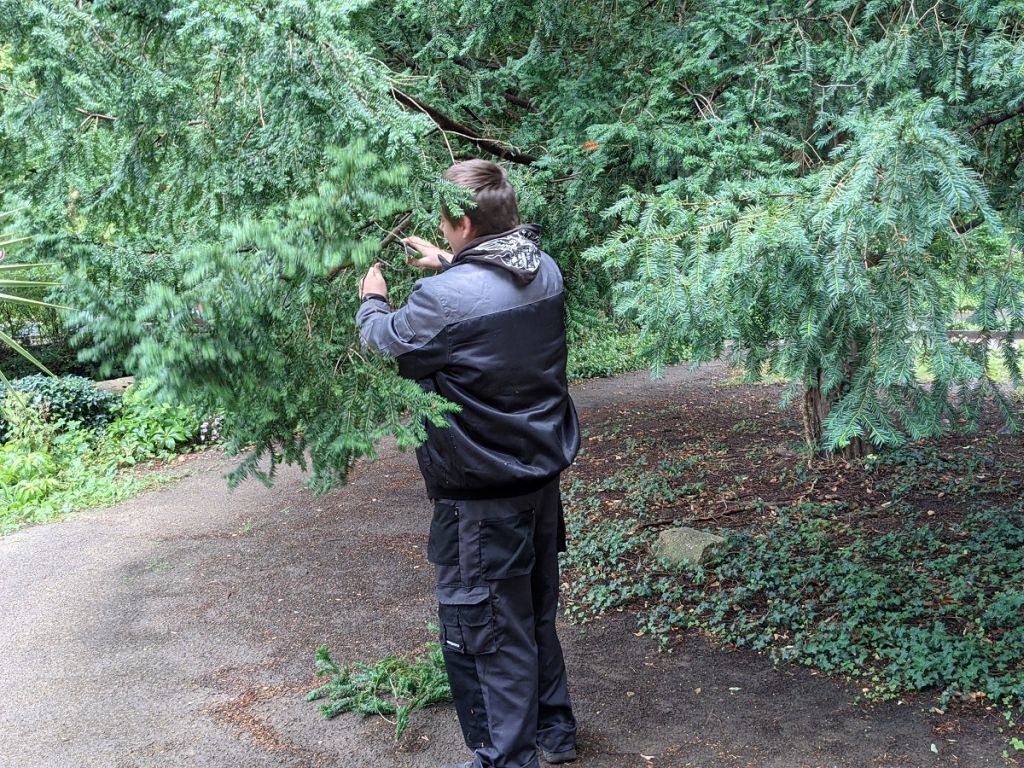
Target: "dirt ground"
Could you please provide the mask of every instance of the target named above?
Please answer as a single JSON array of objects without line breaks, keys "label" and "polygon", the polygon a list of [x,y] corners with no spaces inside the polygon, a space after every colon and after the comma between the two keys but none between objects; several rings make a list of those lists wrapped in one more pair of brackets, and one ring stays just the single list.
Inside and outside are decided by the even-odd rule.
[{"label": "dirt ground", "polygon": [[[326,642],[337,661],[367,660],[420,648],[435,610],[425,547],[429,511],[413,456],[388,447],[376,464],[359,466],[349,486],[318,498],[305,491],[299,471],[284,471],[272,490],[252,482],[229,494],[221,477],[229,461],[213,453],[186,461],[187,476],[171,486],[109,509],[97,510],[0,538],[0,766],[14,768],[138,768],[156,766],[430,768],[467,757],[450,704],[414,714],[408,732],[396,743],[392,723],[346,714],[328,722],[301,696],[313,687],[313,650]],[[561,630],[581,732],[580,768],[697,767],[829,768],[1005,765],[995,719],[982,713],[933,714],[927,700],[855,706],[853,690],[801,667],[774,667],[754,652],[717,649],[699,636],[685,636],[670,655],[635,633],[635,619],[623,612],[580,627],[563,624]],[[680,424],[701,424],[695,416],[712,404],[750,396],[756,388],[717,386],[724,369],[711,365],[695,372],[676,367],[655,383],[642,374],[584,383],[573,390],[585,427],[596,428],[614,414],[658,404],[674,409]]]}]

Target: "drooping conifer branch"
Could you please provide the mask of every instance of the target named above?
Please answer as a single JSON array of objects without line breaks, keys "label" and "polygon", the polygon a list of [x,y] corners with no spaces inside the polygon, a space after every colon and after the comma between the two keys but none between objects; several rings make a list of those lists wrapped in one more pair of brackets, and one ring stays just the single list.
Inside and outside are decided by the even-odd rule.
[{"label": "drooping conifer branch", "polygon": [[494,140],[479,136],[475,131],[451,118],[433,107],[405,93],[398,88],[392,87],[391,91],[394,98],[402,104],[425,114],[443,131],[468,141],[478,148],[504,160],[525,165],[530,165],[539,160],[536,156],[520,152],[511,147],[507,147]]},{"label": "drooping conifer branch", "polygon": [[[545,227],[544,243],[569,276],[570,325],[586,327],[615,305],[642,328],[650,361],[717,358],[729,346],[753,375],[770,371],[821,396],[814,432],[825,445],[887,444],[973,418],[983,376],[987,345],[963,349],[944,343],[951,285],[975,296],[994,332],[1007,321],[1024,324],[1017,223],[1024,219],[1024,201],[1018,196],[1021,70],[1013,65],[1006,30],[967,14],[937,14],[925,24],[906,24],[906,4],[837,13],[807,11],[808,0],[700,6],[680,15],[677,4],[574,3],[571,13],[551,15],[551,3],[460,4],[450,0],[411,0],[398,4],[284,4],[270,15],[240,3],[199,4],[166,0],[154,15],[118,4],[24,0],[0,5],[0,35],[15,66],[0,70],[0,94],[11,94],[0,113],[0,185],[12,198],[35,201],[26,227],[54,235],[39,242],[35,256],[68,264],[67,303],[80,308],[78,343],[92,360],[160,361],[170,390],[232,413],[237,445],[288,446],[287,458],[311,456],[321,478],[342,479],[352,457],[370,454],[381,434],[403,432],[410,399],[387,369],[359,349],[353,331],[356,267],[376,257],[381,246],[366,222],[383,234],[408,211],[433,207],[433,182],[453,158],[430,132],[509,166],[525,213]],[[1000,124],[1015,130],[988,130],[983,158],[973,156],[965,136]],[[1012,0],[993,0],[990,19],[1024,19]],[[201,303],[210,338],[192,339],[191,309]],[[1023,357],[1008,348],[1005,367],[1015,384],[1024,379]],[[391,284],[401,297],[418,275],[400,269]],[[327,147],[361,137],[366,146],[328,157]],[[401,165],[410,171],[401,185],[384,171]],[[935,375],[929,388],[916,378],[923,365]],[[955,61],[971,64],[967,87]]]},{"label": "drooping conifer branch", "polygon": [[[407,211],[399,220],[387,233],[381,242],[380,248],[382,250],[398,239],[412,220],[412,213]],[[332,269],[328,275],[328,282],[335,280],[349,265],[343,264]],[[367,224],[364,229],[368,226]]]}]

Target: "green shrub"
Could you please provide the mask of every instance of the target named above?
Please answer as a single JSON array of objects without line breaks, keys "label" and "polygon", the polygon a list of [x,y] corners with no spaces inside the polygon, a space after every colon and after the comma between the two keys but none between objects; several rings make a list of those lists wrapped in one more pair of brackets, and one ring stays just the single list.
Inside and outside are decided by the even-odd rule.
[{"label": "green shrub", "polygon": [[6,442],[0,445],[0,535],[27,524],[44,522],[71,511],[116,503],[160,481],[160,475],[123,471],[141,461],[168,456],[188,448],[197,440],[199,419],[188,409],[179,406],[149,403],[141,390],[133,387],[113,409],[113,420],[103,429],[83,429],[79,422],[45,418],[38,408],[26,399],[11,398],[0,411],[6,425]]},{"label": "green shrub", "polygon": [[43,499],[57,488],[58,482],[55,477],[57,468],[52,456],[48,452],[40,450],[26,450],[21,446],[10,442],[0,446],[0,499],[7,504],[23,506]]},{"label": "green shrub", "polygon": [[[616,321],[599,312],[578,308],[569,318],[567,325],[568,355],[567,372],[568,380],[573,381],[596,377],[606,377],[650,368],[654,353],[636,328]],[[689,351],[675,343],[659,351],[664,363],[673,364],[689,359]]]},{"label": "green shrub", "polygon": [[624,333],[609,327],[594,331],[576,332],[570,337],[568,351],[568,377],[570,381],[596,377],[604,377],[639,370],[645,367],[646,363],[638,350],[638,336],[634,333]]},{"label": "green shrub", "polygon": [[[101,376],[100,365],[94,362],[78,360],[77,350],[65,338],[53,342],[30,348],[32,355],[50,371],[58,375],[75,375],[93,379],[104,378],[108,376]],[[23,357],[12,350],[0,346],[0,368],[9,379],[32,375],[39,372],[38,368]],[[109,377],[115,377],[127,375],[122,365],[113,365]]]},{"label": "green shrub", "polygon": [[178,452],[196,441],[200,420],[192,410],[184,406],[150,402],[142,389],[136,384],[126,392],[115,414],[115,419],[105,429],[104,437],[117,451],[124,463],[129,464]]},{"label": "green shrub", "polygon": [[[87,429],[96,429],[109,421],[119,398],[114,394],[96,389],[90,380],[77,376],[52,377],[41,374],[37,374],[13,380],[10,388],[21,394],[24,401],[45,421],[52,423],[64,422],[77,424]],[[0,409],[12,397],[5,387],[0,386]],[[7,421],[0,417],[0,438],[6,439],[8,428]]]},{"label": "green shrub", "polygon": [[138,477],[118,471],[122,465],[116,451],[102,441],[102,436],[94,431],[68,427],[66,421],[49,422],[42,419],[32,406],[8,403],[4,411],[9,426],[8,440],[0,446],[0,536],[24,525],[45,522],[65,513],[89,507],[115,503],[131,496],[157,481],[157,477]]}]

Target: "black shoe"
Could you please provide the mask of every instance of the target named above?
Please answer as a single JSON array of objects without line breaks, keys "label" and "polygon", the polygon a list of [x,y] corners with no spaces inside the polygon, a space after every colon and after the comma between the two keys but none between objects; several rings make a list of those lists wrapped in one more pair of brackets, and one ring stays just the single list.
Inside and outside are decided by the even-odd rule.
[{"label": "black shoe", "polygon": [[551,752],[547,750],[542,750],[542,755],[545,762],[552,765],[572,762],[577,759],[577,753],[575,747],[568,750],[559,752]]}]

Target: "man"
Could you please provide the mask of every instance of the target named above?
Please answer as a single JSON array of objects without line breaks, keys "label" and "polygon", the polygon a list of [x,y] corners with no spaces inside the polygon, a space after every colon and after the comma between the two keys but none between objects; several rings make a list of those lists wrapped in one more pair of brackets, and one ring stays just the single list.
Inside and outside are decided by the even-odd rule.
[{"label": "man", "polygon": [[364,343],[396,358],[401,375],[461,406],[444,430],[427,425],[428,439],[416,454],[434,510],[427,552],[436,572],[441,645],[462,730],[475,759],[446,768],[537,768],[537,747],[548,763],[566,763],[576,759],[576,732],[561,647],[554,627],[559,588],[557,555],[565,541],[558,476],[574,459],[579,446],[578,420],[567,390],[563,284],[557,264],[538,247],[538,227],[520,224],[516,196],[502,168],[480,159],[454,164],[442,177],[471,191],[473,207],[457,218],[442,209],[440,226],[451,253],[415,236],[403,241],[422,255],[409,263],[441,273],[418,281],[405,306],[392,312],[387,302],[387,286],[376,265],[364,277],[357,320]]}]

